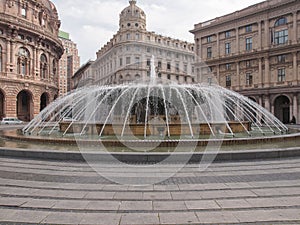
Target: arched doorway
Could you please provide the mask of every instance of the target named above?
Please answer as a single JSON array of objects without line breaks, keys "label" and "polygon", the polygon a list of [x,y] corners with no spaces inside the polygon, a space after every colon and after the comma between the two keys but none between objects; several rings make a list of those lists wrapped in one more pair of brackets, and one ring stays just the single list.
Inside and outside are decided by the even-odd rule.
[{"label": "arched doorway", "polygon": [[4,116],[4,95],[2,91],[0,89],[0,119],[1,121]]},{"label": "arched doorway", "polygon": [[289,123],[290,121],[290,101],[288,97],[284,96],[280,96],[276,98],[274,102],[274,113],[277,118],[284,123]]},{"label": "arched doorway", "polygon": [[33,107],[32,94],[27,91],[24,90],[20,92],[19,93],[17,96],[17,116],[20,120],[25,121],[30,121],[33,117]]},{"label": "arched doorway", "polygon": [[42,111],[49,103],[49,97],[47,93],[43,93],[40,98],[40,111]]}]

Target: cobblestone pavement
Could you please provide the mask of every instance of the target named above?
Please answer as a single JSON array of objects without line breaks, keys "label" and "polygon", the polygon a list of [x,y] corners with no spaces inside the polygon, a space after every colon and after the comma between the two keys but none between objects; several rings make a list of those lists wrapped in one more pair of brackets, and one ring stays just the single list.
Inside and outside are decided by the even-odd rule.
[{"label": "cobblestone pavement", "polygon": [[[277,160],[217,163],[212,165],[204,171],[199,171],[199,165],[193,164],[187,165],[172,177],[155,185],[141,186],[120,185],[100,176],[88,165],[84,163],[17,159],[0,157],[0,220],[2,224],[101,224],[105,225],[178,224],[182,225],[189,224],[300,224],[300,158]],[[118,165],[107,165],[106,172],[114,176],[120,176]],[[135,177],[144,176],[146,171],[125,172],[121,175],[128,174],[124,179]],[[154,176],[150,171],[145,175],[150,177]],[[168,169],[172,170],[173,165],[169,165]],[[165,171],[160,171],[161,175]]]}]

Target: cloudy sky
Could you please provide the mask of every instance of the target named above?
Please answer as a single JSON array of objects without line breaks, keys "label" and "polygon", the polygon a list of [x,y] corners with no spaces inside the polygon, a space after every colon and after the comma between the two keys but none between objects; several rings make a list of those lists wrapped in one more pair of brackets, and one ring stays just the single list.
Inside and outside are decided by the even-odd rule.
[{"label": "cloudy sky", "polygon": [[[72,40],[77,44],[81,58],[81,65],[89,60],[96,58],[96,51],[100,49],[104,44],[108,42],[117,31],[119,27],[119,14],[123,9],[129,5],[128,0],[51,0],[56,5],[62,25],[61,29],[69,33]],[[251,5],[261,2],[263,0],[137,0],[137,5],[145,11],[147,18],[147,30],[166,36],[183,40],[193,42],[193,35],[188,31],[194,28],[194,24],[206,21],[244,8]]]}]

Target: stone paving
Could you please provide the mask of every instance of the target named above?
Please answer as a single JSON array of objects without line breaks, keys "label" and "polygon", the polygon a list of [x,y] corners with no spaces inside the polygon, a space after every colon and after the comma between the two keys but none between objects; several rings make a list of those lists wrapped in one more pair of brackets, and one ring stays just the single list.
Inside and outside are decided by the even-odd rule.
[{"label": "stone paving", "polygon": [[[263,161],[229,162],[212,164],[204,171],[199,171],[199,165],[193,164],[187,165],[172,177],[155,185],[141,186],[121,185],[99,175],[87,163],[8,158],[0,157],[0,218],[1,224],[66,224],[140,225],[145,224],[151,225],[158,224],[170,225],[175,224],[183,225],[188,224],[300,224],[300,158]],[[103,167],[105,171],[113,176],[129,176],[123,179],[142,176],[154,176],[149,169],[147,173],[139,171],[126,171],[120,175],[119,166],[114,164]],[[169,165],[167,169],[172,170],[174,165]],[[165,171],[161,171],[162,176]]]}]

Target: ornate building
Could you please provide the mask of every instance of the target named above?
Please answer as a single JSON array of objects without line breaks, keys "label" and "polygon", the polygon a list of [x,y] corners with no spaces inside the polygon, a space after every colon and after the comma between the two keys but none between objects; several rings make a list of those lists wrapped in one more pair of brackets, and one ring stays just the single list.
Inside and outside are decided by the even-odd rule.
[{"label": "ornate building", "polygon": [[194,69],[193,65],[194,59],[194,44],[162,36],[146,30],[146,16],[143,10],[138,7],[135,0],[130,0],[130,5],[123,10],[120,14],[119,27],[118,31],[108,43],[97,52],[97,58],[91,67],[93,71],[96,83],[101,84],[117,84],[129,82],[133,80],[145,78],[151,74],[149,69],[151,56],[154,55],[155,57],[158,76],[180,83],[192,83],[194,80]]},{"label": "ornate building", "polygon": [[220,85],[236,91],[250,98],[264,107],[285,123],[289,123],[294,116],[298,123],[300,120],[300,12],[300,0],[268,0],[233,13],[204,22],[195,25],[194,29],[191,31],[194,35],[196,46],[196,54],[209,66],[209,70],[201,68],[202,63],[198,60],[196,66],[200,68],[196,70],[198,82],[210,80],[215,77]]},{"label": "ornate building", "polygon": [[48,0],[1,0],[0,3],[0,118],[5,117],[17,117],[22,120],[29,121],[36,115],[50,102],[58,96],[58,62],[63,52],[63,48],[61,43],[58,38],[58,32],[60,24],[55,6]]}]

